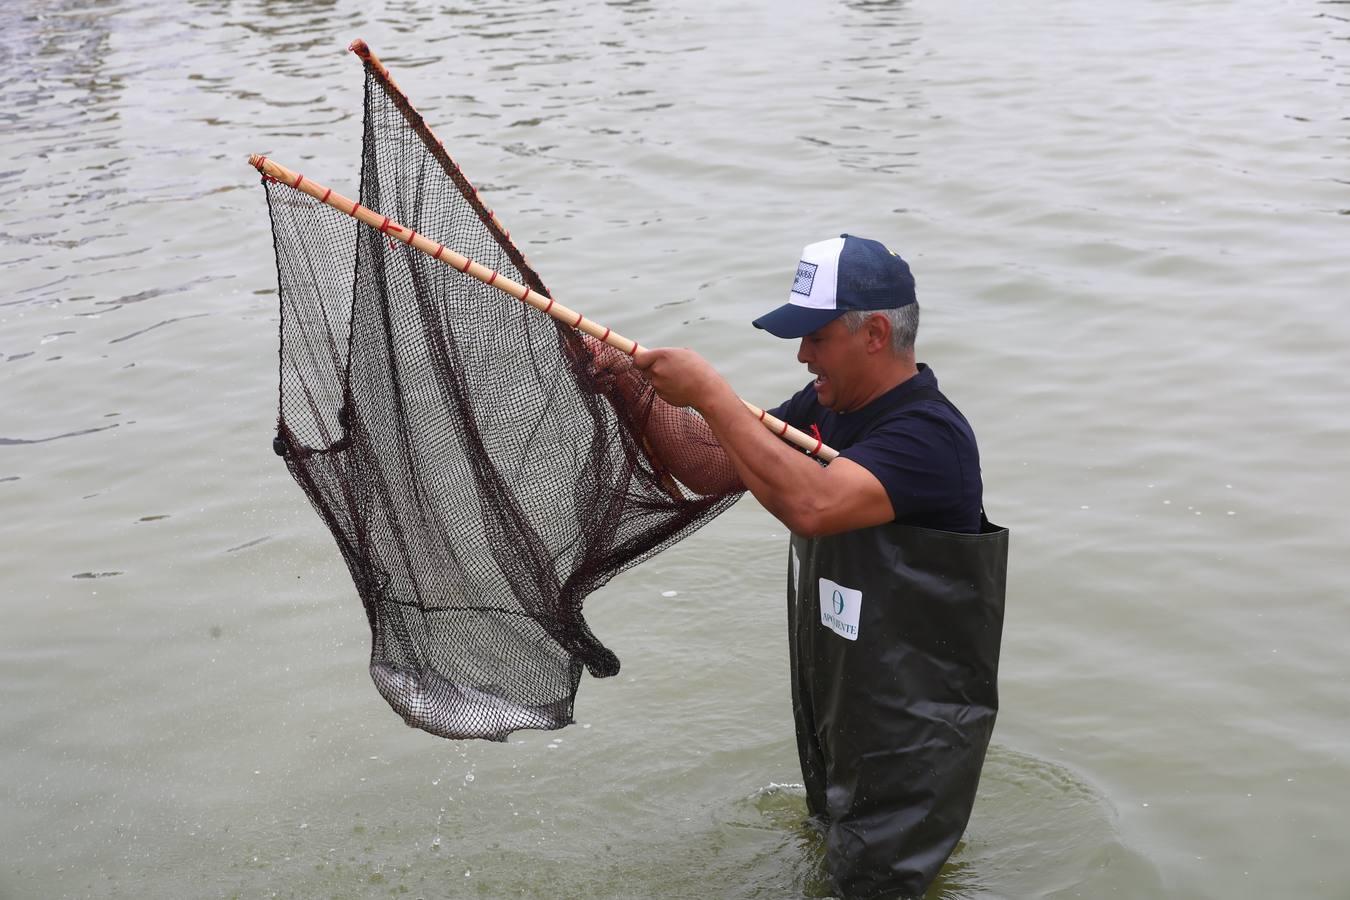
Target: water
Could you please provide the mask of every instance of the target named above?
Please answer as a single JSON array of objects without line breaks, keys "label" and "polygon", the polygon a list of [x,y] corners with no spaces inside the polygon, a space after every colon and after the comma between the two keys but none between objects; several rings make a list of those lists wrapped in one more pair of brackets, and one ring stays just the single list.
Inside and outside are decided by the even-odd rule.
[{"label": "water", "polygon": [[275,278],[263,199],[245,155],[260,151],[351,194],[356,188],[361,70],[343,47],[360,35],[380,53],[561,300],[642,343],[695,346],[751,401],[770,406],[806,381],[789,348],[746,324],[783,297],[801,245],[846,230],[887,240],[913,262],[925,311],[919,351],[978,430],[990,516],[1014,530],[999,725],[970,829],[933,897],[1350,897],[1343,810],[1350,804],[1347,525],[1346,247],[1350,247],[1350,7],[1338,2],[819,3],[389,4],[48,0],[0,11],[0,897],[407,896],[821,897],[816,838],[804,827],[786,689],[782,529],[751,500],[590,599],[589,621],[625,664],[617,679],[582,682],[577,725],[558,733],[518,733],[508,745],[448,742],[405,728],[368,681],[366,623],[331,541],[269,448],[276,393]]}]

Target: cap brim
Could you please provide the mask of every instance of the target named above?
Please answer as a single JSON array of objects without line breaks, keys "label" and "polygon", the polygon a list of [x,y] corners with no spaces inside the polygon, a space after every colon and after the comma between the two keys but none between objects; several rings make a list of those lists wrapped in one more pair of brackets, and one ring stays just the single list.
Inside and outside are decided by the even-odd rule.
[{"label": "cap brim", "polygon": [[767,331],[777,337],[788,339],[801,338],[822,328],[841,315],[845,310],[808,308],[788,303],[754,320],[752,325]]}]

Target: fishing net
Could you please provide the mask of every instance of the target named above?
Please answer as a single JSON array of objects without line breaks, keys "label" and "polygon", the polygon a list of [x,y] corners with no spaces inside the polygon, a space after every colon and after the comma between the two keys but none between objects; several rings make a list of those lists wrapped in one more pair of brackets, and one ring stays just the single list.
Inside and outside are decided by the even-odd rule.
[{"label": "fishing net", "polygon": [[[554,729],[570,724],[582,669],[599,678],[616,674],[620,662],[594,635],[582,615],[583,599],[617,574],[685,537],[736,501],[735,486],[700,493],[676,482],[643,437],[663,418],[687,424],[687,413],[665,406],[633,372],[619,374],[594,364],[596,344],[545,315],[286,184],[265,180],[277,261],[280,301],[280,398],[275,449],[333,534],[363,603],[372,633],[370,673],[381,695],[411,725],[444,737],[501,740],[517,728]],[[383,68],[367,57],[360,204],[547,296],[548,290]],[[679,450],[695,468],[721,460],[705,433],[695,430]]]}]

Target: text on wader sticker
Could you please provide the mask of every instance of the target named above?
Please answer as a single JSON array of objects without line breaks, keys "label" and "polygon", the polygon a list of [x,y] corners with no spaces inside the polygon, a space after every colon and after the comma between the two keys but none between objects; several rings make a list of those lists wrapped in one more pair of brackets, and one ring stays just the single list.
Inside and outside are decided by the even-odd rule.
[{"label": "text on wader sticker", "polygon": [[859,617],[862,595],[860,591],[845,587],[825,578],[819,578],[819,601],[822,624],[848,640],[857,640]]}]

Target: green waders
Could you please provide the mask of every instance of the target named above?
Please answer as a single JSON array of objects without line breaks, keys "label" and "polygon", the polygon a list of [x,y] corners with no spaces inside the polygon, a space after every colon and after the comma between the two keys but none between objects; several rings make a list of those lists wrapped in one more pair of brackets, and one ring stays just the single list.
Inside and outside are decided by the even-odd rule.
[{"label": "green waders", "polygon": [[826,867],[844,898],[922,897],[966,829],[997,710],[997,672],[1003,619],[1009,532],[981,518],[981,534],[961,534],[890,524],[818,539],[791,538],[788,593],[792,691],[799,752],[810,812],[826,829]]}]

